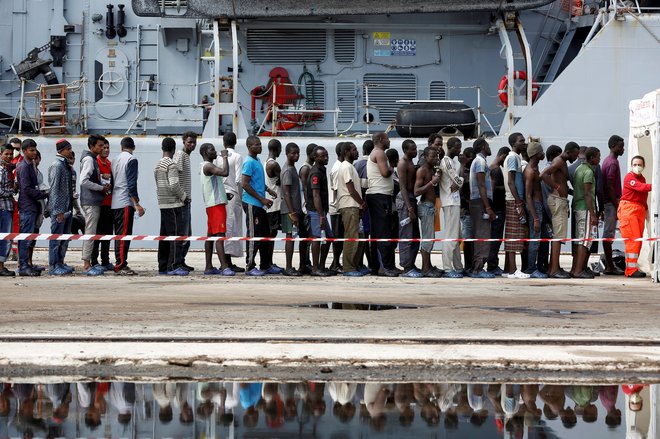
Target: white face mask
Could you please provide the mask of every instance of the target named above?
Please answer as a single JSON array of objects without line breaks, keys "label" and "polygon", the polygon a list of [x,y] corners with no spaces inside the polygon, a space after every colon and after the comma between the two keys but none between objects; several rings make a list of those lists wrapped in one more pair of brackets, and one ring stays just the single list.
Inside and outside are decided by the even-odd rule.
[{"label": "white face mask", "polygon": [[637,175],[641,175],[644,169],[644,166],[638,165],[636,165],[632,167],[632,172],[636,174]]}]

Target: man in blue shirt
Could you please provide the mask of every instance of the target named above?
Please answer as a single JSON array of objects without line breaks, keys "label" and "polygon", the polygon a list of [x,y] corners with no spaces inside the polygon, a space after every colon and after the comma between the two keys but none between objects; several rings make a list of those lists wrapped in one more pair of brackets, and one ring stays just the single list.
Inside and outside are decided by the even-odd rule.
[{"label": "man in blue shirt", "polygon": [[[246,215],[247,236],[252,237],[266,237],[270,234],[268,219],[265,208],[272,206],[273,201],[265,198],[266,191],[264,167],[258,159],[258,155],[262,152],[262,145],[258,136],[251,136],[245,141],[248,149],[248,156],[243,164],[242,173],[242,182],[243,190],[242,195],[243,209]],[[263,245],[258,241],[248,241],[246,247],[246,276],[263,276],[267,274],[280,274],[282,270],[277,267],[273,267],[272,258],[272,248]],[[255,257],[258,251],[260,258],[260,268],[256,268]],[[274,198],[278,195],[274,192],[268,189],[269,194]]]}]

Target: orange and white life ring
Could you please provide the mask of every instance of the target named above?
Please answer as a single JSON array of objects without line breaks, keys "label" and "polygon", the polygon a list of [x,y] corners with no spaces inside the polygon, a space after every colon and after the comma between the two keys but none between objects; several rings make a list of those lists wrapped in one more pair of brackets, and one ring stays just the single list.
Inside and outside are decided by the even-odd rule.
[{"label": "orange and white life ring", "polygon": [[[498,95],[500,100],[506,108],[508,105],[508,75],[505,74],[501,79],[498,86]],[[525,71],[513,71],[513,77],[515,81],[517,79],[527,81],[527,76]],[[539,89],[537,83],[534,81],[532,81],[532,103],[537,99]]]}]

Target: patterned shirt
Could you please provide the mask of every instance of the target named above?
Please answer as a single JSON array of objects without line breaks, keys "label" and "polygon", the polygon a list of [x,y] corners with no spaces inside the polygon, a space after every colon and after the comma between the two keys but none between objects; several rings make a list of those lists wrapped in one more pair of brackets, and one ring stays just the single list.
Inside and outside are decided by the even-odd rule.
[{"label": "patterned shirt", "polygon": [[0,165],[0,210],[13,211],[14,205],[14,185],[13,176],[12,172],[8,170],[6,165]]}]

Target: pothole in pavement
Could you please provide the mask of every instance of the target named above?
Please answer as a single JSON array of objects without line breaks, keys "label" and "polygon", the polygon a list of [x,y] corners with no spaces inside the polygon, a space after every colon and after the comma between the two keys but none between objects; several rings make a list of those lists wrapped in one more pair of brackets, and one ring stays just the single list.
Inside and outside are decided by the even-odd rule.
[{"label": "pothole in pavement", "polygon": [[426,308],[426,306],[407,304],[386,304],[364,303],[342,302],[314,302],[314,303],[294,305],[291,306],[298,308],[316,308],[320,309],[343,310],[368,311],[382,311],[402,309],[415,309]]}]

